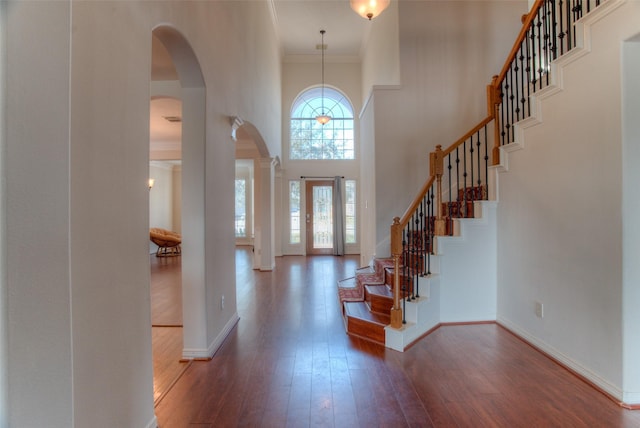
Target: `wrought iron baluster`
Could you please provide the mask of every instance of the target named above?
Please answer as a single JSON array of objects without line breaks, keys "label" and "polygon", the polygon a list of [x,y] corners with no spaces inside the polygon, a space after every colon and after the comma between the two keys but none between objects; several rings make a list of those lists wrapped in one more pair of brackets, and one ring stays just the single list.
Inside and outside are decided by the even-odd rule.
[{"label": "wrought iron baluster", "polygon": [[545,77],[546,81],[546,85],[549,85],[549,74],[551,57],[550,48],[550,32],[549,25],[550,23],[548,7],[549,3],[546,0],[543,4],[543,14],[542,12],[543,20],[543,36],[544,70]]},{"label": "wrought iron baluster", "polygon": [[517,59],[514,59],[512,66],[515,76],[515,93],[514,97],[515,113],[515,120],[516,122],[521,119],[520,115],[521,111],[520,106],[520,98],[519,91],[520,93],[519,70]]},{"label": "wrought iron baluster", "polygon": [[[563,13],[564,15],[564,9],[563,7],[565,2],[563,0],[559,0],[558,5],[558,13],[559,31],[558,36],[560,44],[560,55],[563,55],[565,51],[565,42],[566,30],[564,27],[565,23]],[[567,51],[569,50],[567,45],[566,50]]]},{"label": "wrought iron baluster", "polygon": [[[404,279],[405,275],[402,275],[401,285],[402,297],[402,323],[406,325],[406,285]],[[405,255],[407,250],[408,226],[403,229],[403,246],[402,244],[403,251],[403,257],[407,257]],[[406,272],[406,261],[401,268],[403,273]],[[395,271],[394,274],[395,276]]]},{"label": "wrought iron baluster", "polygon": [[[505,145],[509,143],[507,142],[506,138],[505,127],[506,122],[505,113],[505,102],[504,97],[500,97],[502,98],[500,104],[499,110],[500,110],[500,127],[501,136],[500,134],[501,141],[501,145]],[[501,94],[504,93],[502,89],[502,85],[505,83],[501,83]]]},{"label": "wrought iron baluster", "polygon": [[543,52],[542,45],[543,47],[542,24],[542,20],[540,16],[540,11],[538,11],[536,24],[537,32],[536,41],[537,39],[537,47],[535,52],[534,50],[534,54],[537,53],[538,60],[536,64],[536,68],[538,76],[538,89],[542,89],[543,85]]},{"label": "wrought iron baluster", "polygon": [[557,41],[558,37],[557,30],[557,18],[556,13],[557,9],[556,5],[555,0],[549,0],[551,12],[551,26],[552,30],[551,37],[552,46],[551,44],[552,60],[556,60],[558,56],[557,49]]},{"label": "wrought iron baluster", "polygon": [[[474,138],[471,134],[469,143],[470,147],[470,188],[473,190],[475,173],[474,168],[474,155],[475,151],[474,146]],[[462,215],[458,216],[461,217],[467,218],[469,214],[467,209],[468,205],[467,201],[465,201],[464,205],[460,211]],[[465,185],[464,193],[465,191],[465,195],[470,191]]]},{"label": "wrought iron baluster", "polygon": [[530,111],[530,100],[531,94],[532,74],[531,60],[530,41],[530,37],[528,33],[524,38],[525,47],[526,55],[526,71],[527,77],[526,81],[527,97],[527,111],[531,112]]},{"label": "wrought iron baluster", "polygon": [[485,182],[486,190],[487,188],[485,195],[486,193],[487,197],[482,199],[488,199],[488,168],[489,164],[488,133],[488,129],[486,125],[484,128],[484,138],[485,154],[484,158],[485,162],[484,164],[485,168]]},{"label": "wrought iron baluster", "polygon": [[433,230],[431,222],[433,218],[433,207],[432,203],[433,197],[433,186],[427,191],[427,222],[426,224],[427,232],[426,236],[428,237],[427,248],[427,275],[431,275],[430,266],[430,259],[431,255],[434,250],[433,235]]},{"label": "wrought iron baluster", "polygon": [[447,204],[447,208],[448,216],[451,216],[452,204],[452,169],[451,156],[450,153],[447,157],[448,180],[448,182],[449,203]]},{"label": "wrought iron baluster", "polygon": [[530,43],[530,47],[532,75],[533,92],[535,93],[537,90],[538,75],[537,70],[537,64],[536,41],[536,35],[535,31],[536,27],[535,17],[532,21],[529,33]]},{"label": "wrought iron baluster", "polygon": [[575,46],[576,36],[576,31],[575,22],[579,20],[582,16],[582,5],[581,0],[573,0],[574,5],[572,9],[573,12],[572,29],[574,44]]},{"label": "wrought iron baluster", "polygon": [[513,125],[515,117],[514,118],[513,103],[513,85],[511,79],[511,73],[507,73],[504,80],[506,84],[505,88],[507,89],[505,96],[507,99],[507,134],[509,137],[509,143],[513,143]]},{"label": "wrought iron baluster", "polygon": [[567,46],[567,52],[573,48],[573,40],[572,17],[572,11],[571,0],[566,0],[566,24]]},{"label": "wrought iron baluster", "polygon": [[[462,188],[463,196],[463,201],[467,202],[466,201],[466,197],[467,181],[468,176],[467,167],[468,163],[467,158],[467,143],[466,139],[463,143],[463,164],[464,162],[463,180],[464,180]],[[451,229],[450,234],[454,233]]]},{"label": "wrought iron baluster", "polygon": [[425,223],[425,200],[426,196],[422,198],[419,206],[420,210],[420,215],[419,213],[420,219],[419,232],[421,239],[420,252],[420,256],[423,261],[420,276],[424,276],[425,272],[425,267],[424,260],[426,256],[426,249],[425,244],[426,246]]},{"label": "wrought iron baluster", "polygon": [[456,155],[456,161],[455,159],[456,167],[456,201],[459,201],[460,187],[460,171],[459,166],[460,162],[459,151],[459,146],[457,146],[455,151]]},{"label": "wrought iron baluster", "polygon": [[521,94],[519,101],[521,105],[522,117],[524,118],[528,116],[528,111],[526,107],[525,87],[528,86],[528,79],[526,75],[526,67],[524,61],[525,57],[523,51],[523,42],[521,42],[518,50],[518,54],[515,61],[519,60],[520,62],[519,68],[520,74],[520,80],[521,84],[519,86]]},{"label": "wrought iron baluster", "polygon": [[[480,130],[478,130],[476,134],[476,138],[477,164],[477,169],[478,173],[477,184],[479,187],[482,183],[481,174],[481,137]],[[485,128],[486,130],[486,125]]]}]

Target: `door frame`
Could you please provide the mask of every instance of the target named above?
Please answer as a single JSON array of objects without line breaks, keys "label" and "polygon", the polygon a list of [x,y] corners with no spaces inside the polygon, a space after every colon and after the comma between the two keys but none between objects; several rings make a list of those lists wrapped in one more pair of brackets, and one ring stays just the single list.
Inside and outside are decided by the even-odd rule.
[{"label": "door frame", "polygon": [[306,242],[305,249],[307,255],[333,255],[334,251],[333,238],[332,238],[331,248],[313,248],[313,241],[313,187],[318,186],[330,186],[332,189],[331,207],[332,225],[333,227],[333,222],[335,182],[336,181],[328,179],[329,180],[309,180],[305,181],[305,237]]}]

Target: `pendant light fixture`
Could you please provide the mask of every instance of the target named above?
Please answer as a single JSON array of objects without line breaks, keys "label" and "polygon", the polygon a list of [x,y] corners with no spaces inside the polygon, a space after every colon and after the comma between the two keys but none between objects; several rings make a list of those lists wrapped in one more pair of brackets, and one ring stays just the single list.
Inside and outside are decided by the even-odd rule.
[{"label": "pendant light fixture", "polygon": [[317,116],[316,115],[316,119],[320,124],[324,125],[330,121],[331,117],[325,113],[324,104],[324,52],[326,48],[324,42],[324,38],[325,30],[320,30],[321,38],[321,43],[320,48],[322,51],[322,75],[321,98],[321,114]]},{"label": "pendant light fixture", "polygon": [[350,5],[353,10],[357,13],[364,18],[371,20],[376,17],[385,9],[389,6],[391,0],[350,0]]}]

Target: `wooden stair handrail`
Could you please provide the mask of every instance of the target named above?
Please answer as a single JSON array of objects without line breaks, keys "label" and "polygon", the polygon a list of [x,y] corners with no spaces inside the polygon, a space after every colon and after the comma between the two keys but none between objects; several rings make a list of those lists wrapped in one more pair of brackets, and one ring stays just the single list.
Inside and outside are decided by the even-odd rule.
[{"label": "wooden stair handrail", "polygon": [[431,175],[426,183],[422,187],[414,199],[409,207],[405,212],[402,217],[399,218],[398,224],[402,227],[407,225],[413,213],[419,205],[426,194],[433,184],[436,178],[435,175]]},{"label": "wooden stair handrail", "polygon": [[484,119],[467,133],[447,148],[443,150],[443,157],[453,152],[457,147],[461,145],[466,141],[489,123],[494,119],[494,115],[492,114]]}]

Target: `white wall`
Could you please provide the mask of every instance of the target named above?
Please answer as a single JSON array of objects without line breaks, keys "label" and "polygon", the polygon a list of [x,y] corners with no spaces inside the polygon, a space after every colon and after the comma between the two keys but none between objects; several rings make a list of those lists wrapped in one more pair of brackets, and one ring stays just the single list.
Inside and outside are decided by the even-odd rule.
[{"label": "white wall", "polygon": [[[629,383],[637,399],[640,385],[637,368],[639,346],[637,328],[638,289],[637,274],[630,263],[637,265],[638,244],[629,242],[625,235],[637,236],[637,172],[637,141],[628,140],[625,148],[622,143],[621,42],[640,31],[640,2],[628,2],[592,26],[591,53],[563,66],[563,91],[540,101],[542,123],[523,130],[524,149],[508,155],[509,172],[499,175],[498,290],[498,316],[499,320],[589,378],[603,389],[620,399],[625,395],[624,364],[633,378]],[[629,102],[625,121],[637,121],[639,111],[637,102]],[[535,301],[544,304],[544,318],[535,315]],[[637,84],[628,88],[637,94]]]},{"label": "white wall", "polygon": [[[69,100],[70,88],[69,76],[71,55],[69,43],[70,25],[70,2],[10,2],[2,5],[6,13],[6,96],[2,101],[6,120],[3,179],[6,201],[3,219],[6,223],[6,271],[2,272],[7,284],[1,297],[8,310],[1,326],[8,338],[7,354],[2,357],[7,363],[7,376],[1,383],[9,385],[8,412],[4,414],[9,426],[39,426],[68,427],[73,425],[73,382],[71,318],[71,279],[69,270],[70,200],[69,188],[70,160]],[[86,210],[94,209],[87,200]]]},{"label": "white wall", "polygon": [[174,230],[173,225],[173,208],[174,202],[173,191],[174,187],[173,182],[173,173],[171,165],[164,165],[157,163],[152,163],[149,168],[149,177],[155,180],[153,188],[149,192],[149,225],[151,228],[155,227],[170,230]]},{"label": "white wall", "polygon": [[493,1],[489,2],[459,1],[399,2],[401,87],[374,87],[375,110],[376,230],[376,252],[378,256],[388,255],[389,226],[395,216],[400,217],[428,176],[428,155],[438,144],[447,147],[487,116],[486,88],[492,76],[499,73],[521,27],[521,15],[527,11],[526,1]]},{"label": "white wall", "polygon": [[623,130],[622,164],[623,178],[623,209],[622,213],[623,225],[623,262],[623,342],[623,401],[627,403],[640,403],[640,365],[636,362],[640,361],[640,331],[637,327],[640,323],[640,266],[637,262],[640,252],[640,201],[636,196],[637,185],[640,181],[640,119],[640,81],[637,77],[640,73],[640,35],[623,44],[622,116]]},{"label": "white wall", "polygon": [[369,97],[362,110],[362,113],[359,118],[360,122],[360,148],[361,154],[360,158],[361,178],[359,201],[360,215],[360,266],[367,266],[375,256],[376,234],[376,205],[375,182],[376,173],[375,168],[375,122],[374,118],[375,112],[374,97]]},{"label": "white wall", "polygon": [[235,166],[236,169],[235,178],[245,180],[245,194],[246,198],[245,205],[245,232],[246,236],[242,238],[236,238],[236,245],[252,245],[253,227],[253,216],[254,194],[253,190],[254,176],[253,159],[237,159]]},{"label": "white wall", "polygon": [[171,209],[172,209],[172,230],[181,234],[182,230],[182,165],[174,165],[172,169],[172,191],[173,201]]},{"label": "white wall", "polygon": [[[5,179],[0,182],[0,428],[8,428],[9,419],[8,376],[8,340],[6,327],[8,319],[7,312],[8,308],[7,295],[6,266],[6,254],[5,249],[6,237],[5,200],[6,196],[5,189]],[[7,15],[6,2],[0,2],[0,100],[6,100],[6,47]],[[5,167],[6,133],[5,102],[0,102],[0,177],[6,177]]]},{"label": "white wall", "polygon": [[364,103],[370,94],[373,86],[379,85],[396,85],[400,83],[400,53],[399,30],[398,1],[392,1],[387,9],[380,15],[370,22],[370,29],[362,57],[362,77],[361,90]]},{"label": "white wall", "polygon": [[[198,2],[164,1],[90,2],[70,0],[15,2],[6,5],[8,12],[6,111],[7,115],[6,186],[7,264],[6,281],[7,323],[2,325],[8,335],[9,426],[85,426],[144,427],[154,425],[149,296],[148,233],[149,222],[148,187],[151,32],[160,22],[175,26],[191,44],[202,67],[207,90],[206,119],[206,194],[205,264],[205,347],[214,347],[235,317],[235,270],[227,268],[234,264],[233,209],[234,152],[228,116],[239,115],[256,125],[272,150],[280,151],[280,78],[279,53],[266,2]],[[226,296],[224,310],[218,305],[222,294]]]},{"label": "white wall", "polygon": [[[181,188],[181,167],[172,163],[157,161],[151,161],[149,169],[149,177],[155,180],[153,188],[149,192],[149,228],[161,228],[181,233],[181,200],[180,196]],[[150,241],[150,252],[155,253],[158,247]]]}]

